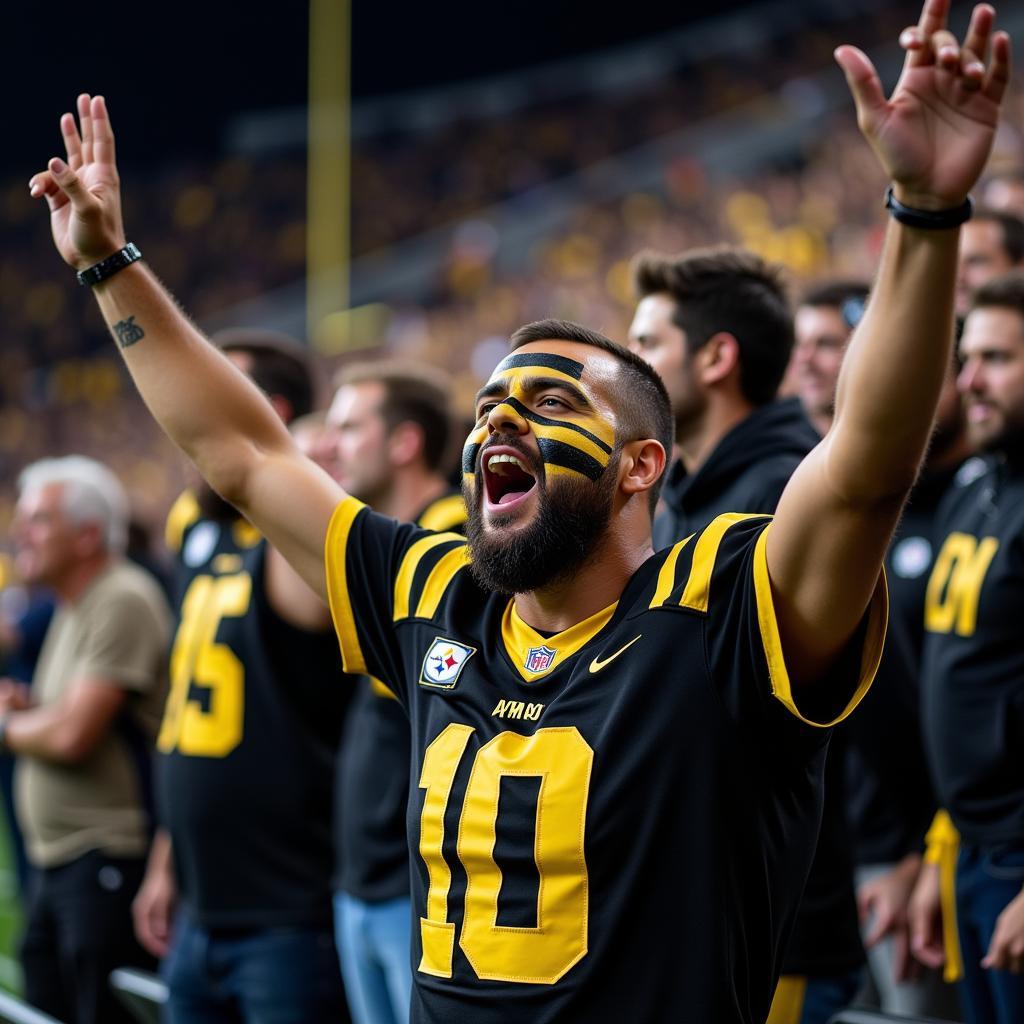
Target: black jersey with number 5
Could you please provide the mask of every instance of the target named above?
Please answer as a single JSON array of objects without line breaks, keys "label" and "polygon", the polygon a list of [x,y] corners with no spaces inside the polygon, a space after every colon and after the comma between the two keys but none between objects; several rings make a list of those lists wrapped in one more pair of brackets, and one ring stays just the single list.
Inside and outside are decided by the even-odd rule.
[{"label": "black jersey with number 5", "polygon": [[354,681],[344,679],[331,631],[307,632],[288,624],[269,605],[265,591],[266,541],[244,520],[217,521],[201,518],[194,499],[185,494],[169,519],[168,541],[180,557],[180,619],[171,656],[171,684],[158,741],[158,799],[161,821],[171,834],[179,892],[185,910],[206,929],[330,926],[332,847],[330,827],[333,758]]},{"label": "black jersey with number 5", "polygon": [[811,705],[795,702],[781,651],[764,554],[769,517],[722,515],[700,533],[650,558],[631,579],[618,602],[555,636],[543,637],[518,617],[510,599],[481,591],[470,575],[464,539],[394,523],[348,498],[334,512],[325,553],[332,610],[346,669],[386,679],[410,713],[413,741],[409,829],[413,860],[415,1021],[483,1024],[609,1020],[761,1024],[767,1016],[785,942],[811,860],[821,807],[821,770],[829,724],[849,712],[870,684],[884,633],[884,585],[860,633]]}]

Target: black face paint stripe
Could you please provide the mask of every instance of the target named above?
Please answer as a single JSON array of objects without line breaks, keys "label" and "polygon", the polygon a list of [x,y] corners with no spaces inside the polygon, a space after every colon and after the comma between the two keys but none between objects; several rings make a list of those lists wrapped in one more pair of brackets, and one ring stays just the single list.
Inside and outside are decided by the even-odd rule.
[{"label": "black face paint stripe", "polygon": [[613,449],[599,438],[579,425],[569,422],[548,418],[532,412],[516,398],[509,396],[503,400],[501,404],[508,404],[524,418],[539,425],[564,428],[578,433],[610,455]]},{"label": "black face paint stripe", "polygon": [[543,353],[519,354],[514,353],[505,358],[494,371],[495,375],[512,369],[527,367],[544,367],[564,373],[577,381],[581,379],[584,367],[582,363],[559,355]]},{"label": "black face paint stripe", "polygon": [[465,445],[463,452],[462,469],[463,474],[473,474],[476,470],[476,459],[481,446],[479,443],[474,443]]},{"label": "black face paint stripe", "polygon": [[551,465],[573,470],[595,481],[601,476],[605,468],[597,460],[569,444],[551,439],[539,438],[538,443],[540,452],[545,463]]}]

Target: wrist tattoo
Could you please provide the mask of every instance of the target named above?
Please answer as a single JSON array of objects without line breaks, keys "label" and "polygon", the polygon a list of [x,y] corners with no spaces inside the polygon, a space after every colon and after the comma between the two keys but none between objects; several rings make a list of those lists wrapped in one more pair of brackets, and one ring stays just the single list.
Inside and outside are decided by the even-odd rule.
[{"label": "wrist tattoo", "polygon": [[140,326],[135,323],[135,317],[131,316],[114,324],[112,330],[116,337],[121,348],[126,348],[142,340],[145,336],[145,332]]}]

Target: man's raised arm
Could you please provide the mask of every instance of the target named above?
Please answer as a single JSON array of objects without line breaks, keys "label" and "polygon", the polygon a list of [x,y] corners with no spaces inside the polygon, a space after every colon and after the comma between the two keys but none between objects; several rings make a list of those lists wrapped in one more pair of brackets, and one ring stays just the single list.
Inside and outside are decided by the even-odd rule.
[{"label": "man's raised arm", "polygon": [[[322,550],[331,513],[344,494],[334,481],[296,449],[285,426],[255,385],[203,337],[145,265],[136,261],[93,287],[96,299],[144,400],[168,436],[185,451],[214,489],[243,512],[321,595],[326,595]],[[125,247],[113,134],[103,97],[78,97],[78,125],[70,113],[60,119],[68,161],[54,160],[30,181],[31,196],[47,198],[55,244],[66,262],[80,271],[94,266]]]},{"label": "man's raised arm", "polygon": [[1010,48],[1006,33],[992,34],[994,10],[987,5],[976,6],[963,45],[946,29],[949,0],[927,0],[919,24],[900,35],[908,56],[899,82],[888,101],[868,57],[852,47],[840,47],[836,53],[857,105],[858,123],[892,181],[896,206],[869,306],[849,346],[838,386],[835,421],[830,432],[797,470],[783,494],[767,542],[767,561],[789,673],[796,683],[812,682],[821,676],[856,629],[876,585],[885,552],[905,498],[914,481],[928,441],[942,381],[951,356],[955,273],[959,235],[958,216],[988,157],[1009,72]]}]

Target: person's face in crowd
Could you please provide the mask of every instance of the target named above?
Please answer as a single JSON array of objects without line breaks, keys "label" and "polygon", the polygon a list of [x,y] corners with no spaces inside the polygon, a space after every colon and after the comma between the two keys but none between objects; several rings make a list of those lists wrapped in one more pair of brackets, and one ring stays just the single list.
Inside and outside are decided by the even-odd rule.
[{"label": "person's face in crowd", "polygon": [[474,576],[488,589],[504,593],[525,593],[569,579],[590,557],[609,527],[618,481],[618,449],[615,444],[615,417],[611,398],[618,369],[616,359],[589,346],[562,340],[525,344],[500,364],[477,398],[477,424],[463,451],[464,489],[468,512],[467,530]]},{"label": "person's face in crowd", "polygon": [[698,420],[708,403],[694,372],[693,355],[689,350],[685,333],[673,320],[676,309],[675,300],[667,294],[657,293],[645,297],[639,302],[629,329],[629,348],[652,366],[662,379],[668,392],[676,425],[676,440],[686,439],[687,425]]},{"label": "person's face in crowd", "polygon": [[325,425],[324,446],[332,445],[337,480],[348,493],[371,505],[387,489],[392,471],[389,453],[389,432],[382,410],[385,399],[385,387],[381,382],[367,381],[343,386],[336,393],[327,414]]},{"label": "person's face in crowd", "polygon": [[309,422],[292,428],[293,439],[300,452],[323,468],[335,481],[340,482],[341,470],[337,455],[337,447],[333,433],[323,422]]},{"label": "person's face in crowd", "polygon": [[995,178],[987,185],[983,194],[982,203],[984,207],[1002,212],[1010,213],[1018,217],[1024,218],[1024,181],[1013,178]]},{"label": "person's face in crowd", "polygon": [[961,229],[958,272],[956,286],[956,311],[958,315],[965,315],[970,306],[971,298],[976,290],[994,278],[1012,269],[1013,265],[1004,247],[1002,226],[994,221],[981,219],[968,221]]},{"label": "person's face in crowd", "polygon": [[960,345],[960,355],[963,366],[958,379],[958,387],[964,398],[968,437],[977,448],[988,450],[1019,445],[1024,439],[1024,317],[1013,309],[994,307],[974,309],[967,317]]},{"label": "person's face in crowd", "polygon": [[16,547],[15,568],[22,581],[29,585],[42,585],[59,588],[61,581],[85,559],[97,553],[101,546],[100,528],[94,523],[76,523],[68,517],[63,508],[63,484],[49,483],[24,493],[17,503],[12,532]]},{"label": "person's face in crowd", "polygon": [[798,395],[805,412],[810,416],[828,418],[833,415],[836,386],[846,347],[852,332],[838,308],[828,306],[805,306],[798,307],[794,321],[795,343],[792,358],[793,371]]}]

